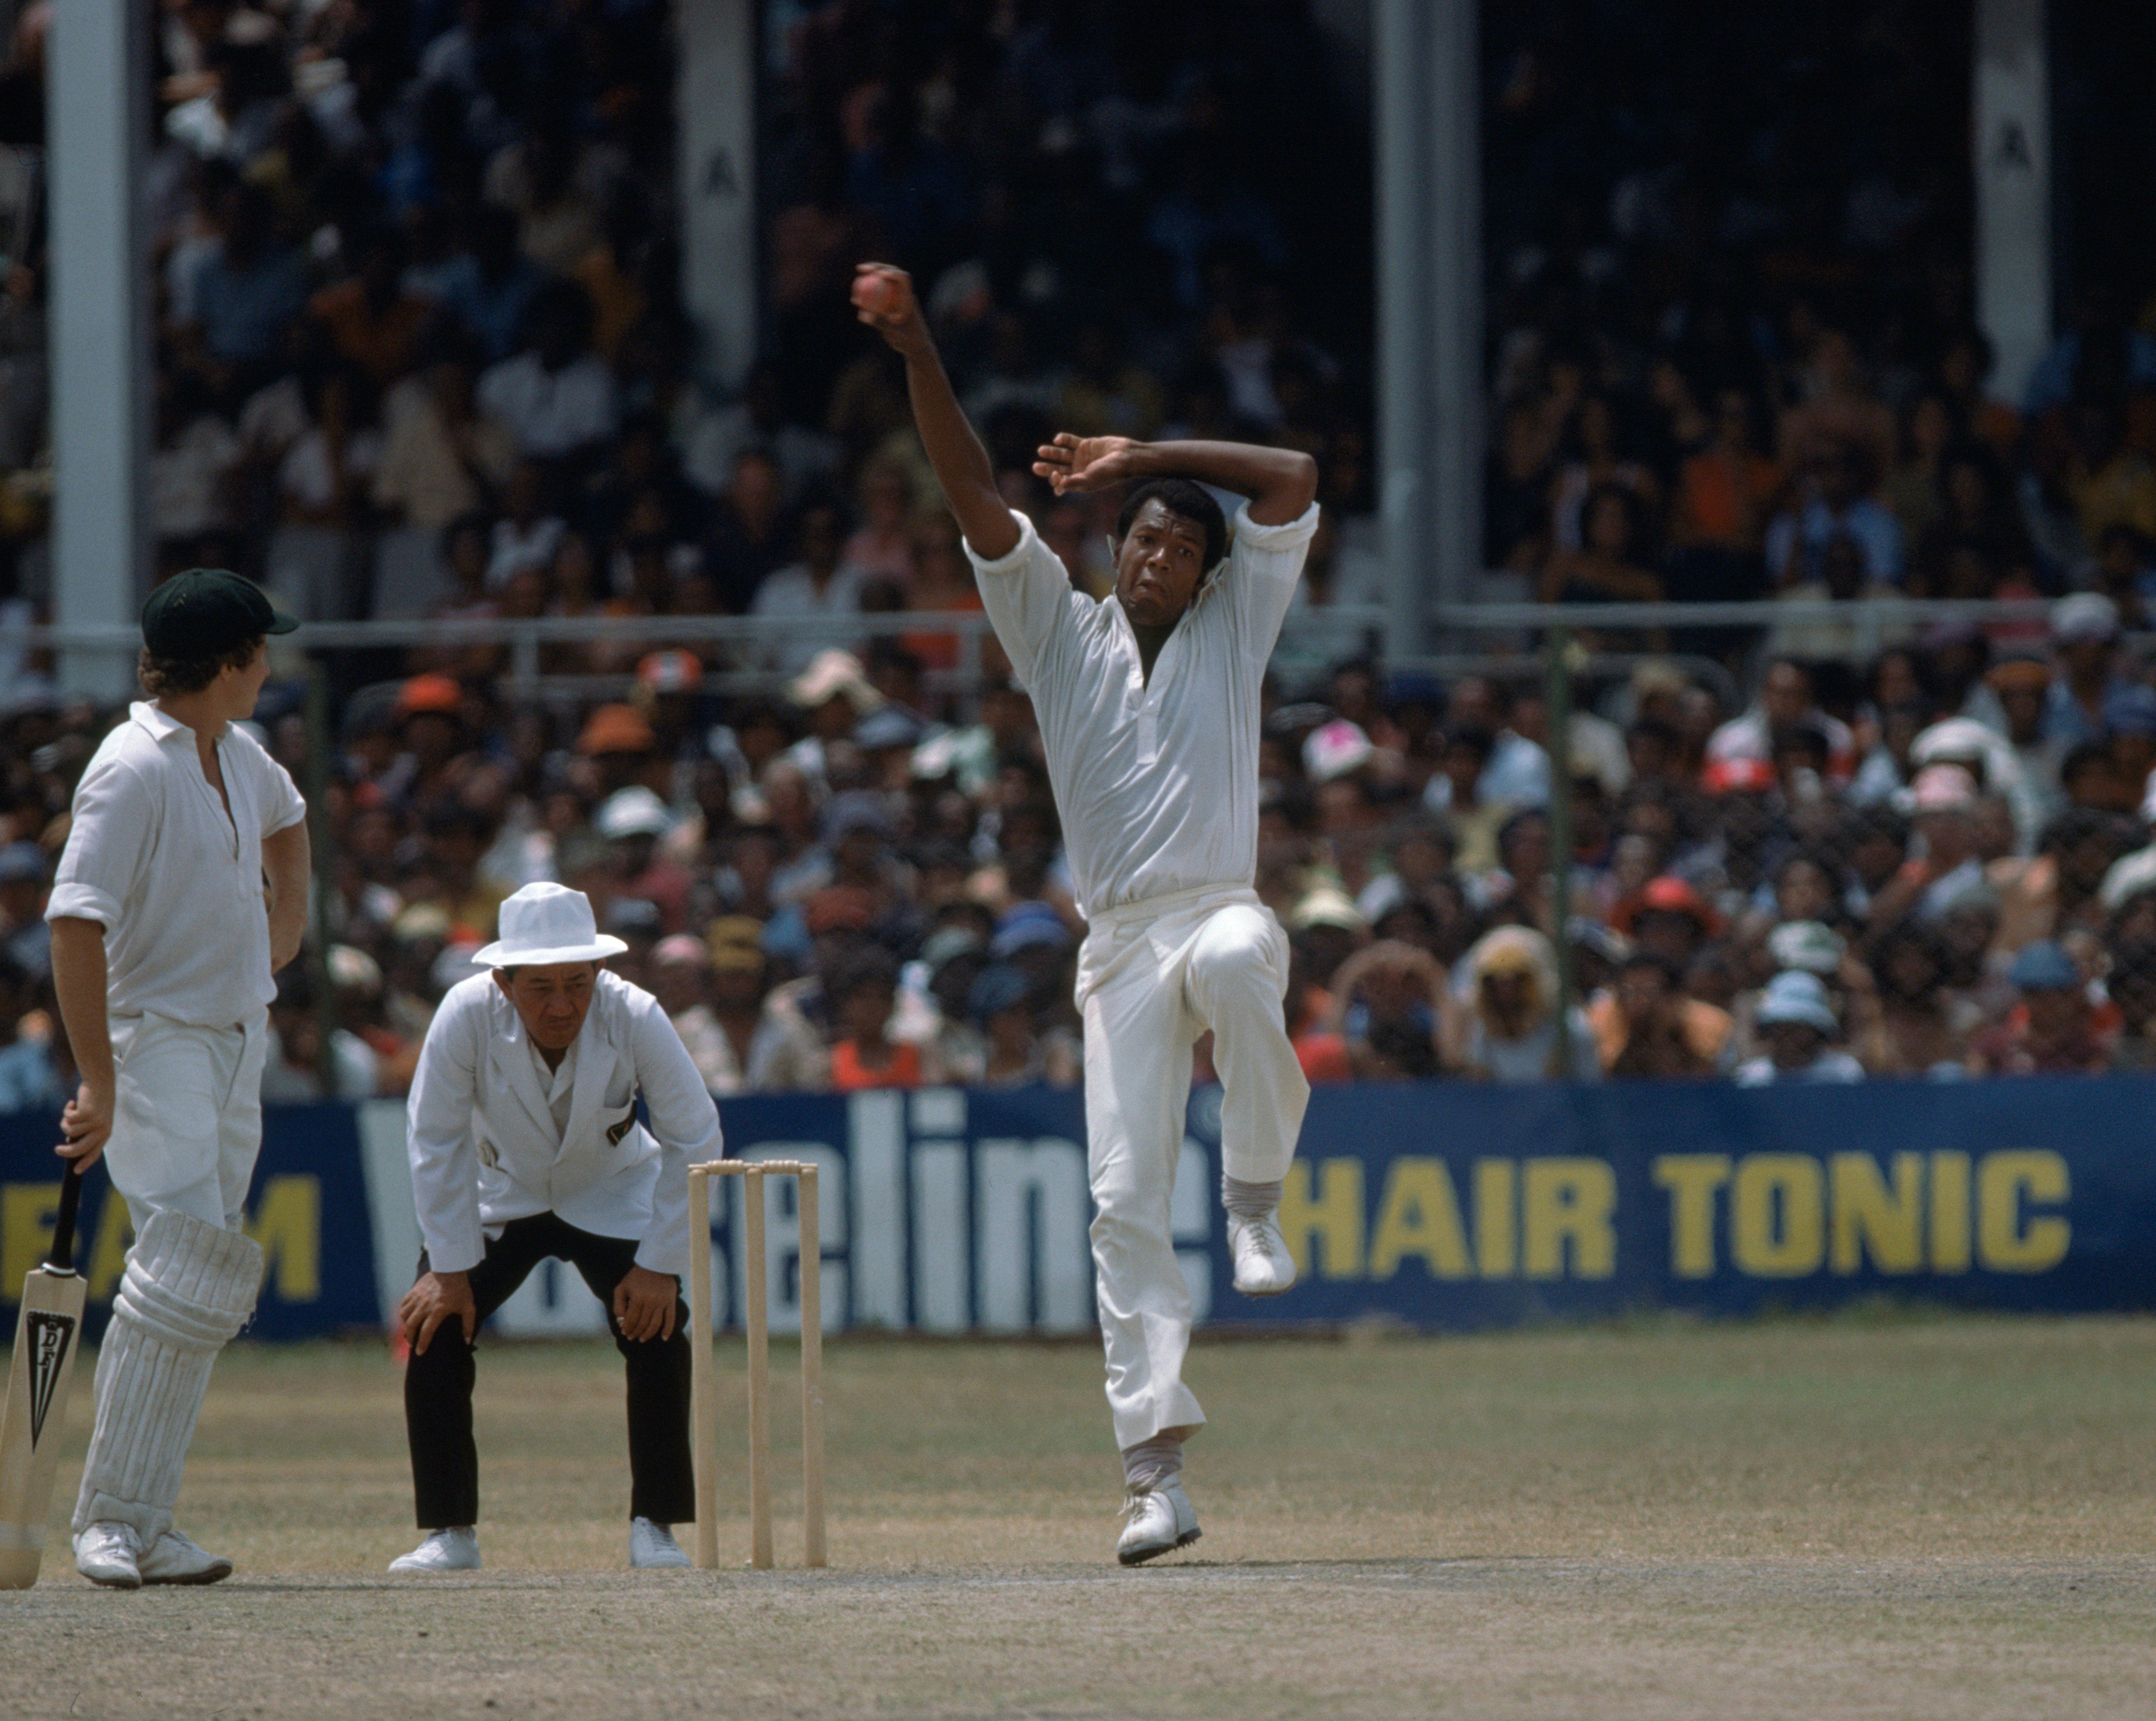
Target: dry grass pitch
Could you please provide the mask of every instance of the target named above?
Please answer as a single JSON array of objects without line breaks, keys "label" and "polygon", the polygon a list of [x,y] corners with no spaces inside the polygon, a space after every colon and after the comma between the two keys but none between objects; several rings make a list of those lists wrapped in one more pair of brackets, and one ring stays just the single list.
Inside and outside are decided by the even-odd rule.
[{"label": "dry grass pitch", "polygon": [[[102,1593],[76,1579],[56,1530],[38,1589],[0,1597],[8,1635],[0,1714],[39,1717],[823,1716],[2081,1717],[2156,1709],[2156,1321],[1860,1318],[1728,1327],[1664,1323],[1449,1339],[1201,1342],[1190,1374],[1214,1422],[1193,1449],[1190,1482],[1206,1535],[1189,1553],[1128,1573],[1111,1561],[1118,1489],[1093,1346],[844,1341],[829,1348],[830,1571],[629,1573],[620,1370],[610,1349],[491,1345],[481,1355],[484,1574],[393,1582],[382,1568],[413,1540],[395,1366],[373,1346],[236,1347],[219,1366],[183,1496],[182,1525],[239,1561],[239,1575],[213,1590]],[[738,1348],[721,1350],[727,1558],[746,1558]],[[777,1405],[781,1564],[799,1560],[798,1487],[785,1396]],[[87,1367],[70,1431],[79,1456],[87,1413]]]}]

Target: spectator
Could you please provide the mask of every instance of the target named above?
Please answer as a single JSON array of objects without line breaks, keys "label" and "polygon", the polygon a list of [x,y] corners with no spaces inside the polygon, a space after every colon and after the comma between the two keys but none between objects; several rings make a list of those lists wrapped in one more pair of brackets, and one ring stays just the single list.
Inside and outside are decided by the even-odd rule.
[{"label": "spectator", "polygon": [[194,351],[196,368],[212,389],[225,394],[258,385],[289,327],[306,306],[307,285],[305,266],[274,234],[272,211],[264,193],[253,185],[239,182],[224,190],[218,203],[216,244],[198,261],[187,285],[184,332]]},{"label": "spectator", "polygon": [[35,985],[33,977],[12,955],[0,952],[0,1115],[41,1110],[56,1112],[67,1098],[47,1044],[23,1030]]},{"label": "spectator", "polygon": [[1598,1081],[1602,1074],[1592,1030],[1576,1004],[1563,1026],[1563,1048],[1560,1051],[1556,958],[1547,938],[1528,928],[1502,926],[1481,938],[1466,955],[1466,987],[1455,1036],[1457,1066],[1475,1079],[1508,1082],[1553,1080]]},{"label": "spectator", "polygon": [[1732,1043],[1729,1014],[1702,1000],[1683,995],[1681,968],[1666,954],[1636,950],[1618,965],[1614,989],[1597,993],[1588,1007],[1588,1020],[1594,1033],[1602,1069],[1613,1077],[1700,1077],[1717,1072]]},{"label": "spectator", "polygon": [[588,458],[616,427],[615,383],[603,362],[590,348],[592,315],[588,297],[575,285],[556,281],[535,290],[526,313],[528,345],[484,372],[477,388],[480,407],[505,425],[523,455],[545,460]]},{"label": "spectator", "polygon": [[2103,704],[2123,684],[2117,675],[2118,615],[2116,605],[2101,594],[2082,592],[2061,599],[2051,609],[2051,634],[2064,673],[2051,687],[2046,729],[2050,738],[2068,747],[2103,737]]},{"label": "spectator", "polygon": [[2043,939],[2023,948],[2006,974],[2017,1003],[2005,1021],[1975,1035],[1968,1052],[1970,1073],[1981,1076],[2098,1072],[2108,1066],[2108,1051],[2096,1030],[2087,983],[2069,954],[2056,942]]},{"label": "spectator", "polygon": [[1846,446],[1822,455],[1814,464],[1807,493],[1795,508],[1778,516],[1768,529],[1763,548],[1770,573],[1778,588],[1824,580],[1823,559],[1827,543],[1845,535],[1861,548],[1863,580],[1866,584],[1898,585],[1903,571],[1901,528],[1892,515],[1870,495],[1875,475],[1863,450]]},{"label": "spectator", "polygon": [[783,639],[773,639],[762,648],[765,659],[773,667],[796,672],[808,666],[820,647],[828,647],[849,635],[845,620],[860,613],[862,582],[859,572],[842,561],[846,537],[837,502],[827,498],[814,498],[803,506],[794,526],[796,562],[770,574],[757,588],[749,609],[752,615],[792,623]]},{"label": "spectator", "polygon": [[416,528],[438,532],[455,519],[490,508],[508,482],[516,463],[516,443],[506,427],[476,406],[472,367],[463,354],[447,350],[421,374],[402,380],[388,397],[386,441],[372,480],[372,495],[375,505]]},{"label": "spectator", "polygon": [[490,363],[506,360],[515,350],[526,326],[527,312],[547,276],[518,252],[516,217],[508,211],[491,205],[480,208],[473,216],[467,245],[440,274],[435,286],[443,312],[476,337],[485,361]]},{"label": "spectator", "polygon": [[1368,946],[1347,958],[1332,976],[1330,1008],[1319,1033],[1342,1037],[1355,1080],[1428,1080],[1441,1071],[1447,1027],[1446,978],[1443,968],[1427,951],[1396,940],[1383,940]]},{"label": "spectator", "polygon": [[889,1029],[896,1005],[896,970],[887,954],[874,947],[866,947],[833,975],[830,990],[833,1021],[839,1035],[830,1051],[831,1085],[839,1092],[891,1087],[913,1087],[936,1078],[928,1072],[921,1045],[891,1038]]},{"label": "spectator", "polygon": [[1768,1051],[1738,1066],[1734,1079],[1740,1087],[1756,1087],[1784,1084],[1836,1084],[1861,1081],[1865,1074],[1862,1066],[1848,1052],[1830,1048],[1840,1028],[1823,983],[1815,974],[1791,970],[1776,975],[1765,989],[1754,1018]]},{"label": "spectator", "polygon": [[347,279],[317,291],[308,302],[307,313],[324,329],[333,348],[345,361],[366,371],[377,390],[388,390],[413,369],[433,312],[429,302],[403,290],[403,249],[393,229],[377,228],[359,241],[357,267]]},{"label": "spectator", "polygon": [[17,840],[0,847],[0,951],[20,967],[33,984],[40,983],[51,974],[50,932],[44,913],[49,868],[45,851],[35,841]]}]

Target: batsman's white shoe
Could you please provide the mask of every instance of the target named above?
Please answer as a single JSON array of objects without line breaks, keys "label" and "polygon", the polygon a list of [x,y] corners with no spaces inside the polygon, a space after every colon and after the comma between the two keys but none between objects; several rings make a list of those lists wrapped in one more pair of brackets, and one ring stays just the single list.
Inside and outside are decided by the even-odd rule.
[{"label": "batsman's white shoe", "polygon": [[676,1541],[670,1527],[641,1517],[633,1519],[630,1539],[630,1564],[638,1569],[689,1568],[692,1562]]},{"label": "batsman's white shoe", "polygon": [[1233,1263],[1233,1287],[1242,1295],[1256,1297],[1276,1296],[1291,1289],[1297,1277],[1295,1265],[1288,1250],[1276,1213],[1255,1218],[1232,1213],[1228,1215],[1228,1240]]},{"label": "batsman's white shoe", "polygon": [[80,1574],[100,1586],[133,1590],[144,1581],[138,1564],[137,1544],[133,1529],[127,1525],[112,1522],[98,1522],[91,1523],[74,1537],[75,1564]]},{"label": "batsman's white shoe", "polygon": [[136,1563],[141,1584],[203,1585],[217,1582],[230,1575],[234,1567],[230,1559],[207,1552],[177,1530],[167,1530]]},{"label": "batsman's white shoe", "polygon": [[1125,1510],[1129,1520],[1118,1541],[1117,1559],[1122,1564],[1134,1565],[1199,1540],[1202,1533],[1194,1508],[1179,1481],[1171,1481],[1161,1487],[1127,1496]]},{"label": "batsman's white shoe", "polygon": [[436,1573],[480,1569],[482,1564],[475,1527],[456,1527],[435,1530],[415,1550],[391,1562],[388,1569],[393,1572]]}]

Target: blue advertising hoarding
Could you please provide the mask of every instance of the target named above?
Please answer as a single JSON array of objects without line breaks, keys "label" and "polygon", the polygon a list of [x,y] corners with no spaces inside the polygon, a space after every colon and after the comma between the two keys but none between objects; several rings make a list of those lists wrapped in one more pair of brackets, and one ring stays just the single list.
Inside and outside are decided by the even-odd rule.
[{"label": "blue advertising hoarding", "polygon": [[[1743,1091],[1718,1083],[1496,1087],[1451,1083],[1320,1088],[1314,1092],[1281,1214],[1302,1277],[1288,1296],[1255,1302],[1233,1293],[1219,1207],[1219,1091],[1194,1092],[1170,1213],[1178,1251],[1200,1320],[1226,1324],[1392,1319],[1420,1328],[1451,1330],[1670,1308],[1727,1315],[1886,1297],[1974,1307],[2060,1310],[2143,1309],[2156,1301],[2156,1080],[2121,1076]],[[817,1160],[825,1172],[820,1263],[828,1325],[937,1333],[1086,1333],[1094,1325],[1081,1098],[1075,1092],[930,1090],[840,1096],[761,1096],[721,1102],[730,1154]],[[411,1278],[418,1249],[398,1102],[270,1107],[248,1220],[270,1257],[255,1333],[274,1339],[380,1326]],[[51,1119],[0,1117],[0,1298],[10,1298],[49,1236],[58,1189]],[[600,1332],[601,1310],[572,1272],[541,1271],[496,1319],[507,1335]],[[126,1214],[100,1174],[89,1189],[80,1252],[96,1310],[110,1300],[126,1241]],[[767,1186],[771,1319],[779,1331],[797,1322],[801,1247],[790,1184]],[[723,1321],[742,1297],[737,1183],[716,1184],[714,1309]]]}]

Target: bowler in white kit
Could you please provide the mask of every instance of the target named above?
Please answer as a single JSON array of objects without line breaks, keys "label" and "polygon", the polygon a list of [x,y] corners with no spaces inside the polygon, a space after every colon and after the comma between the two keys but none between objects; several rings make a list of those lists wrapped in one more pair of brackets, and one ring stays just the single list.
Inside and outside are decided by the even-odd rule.
[{"label": "bowler in white kit", "polygon": [[[1079,902],[1090,926],[1079,957],[1094,1256],[1111,1407],[1128,1493],[1117,1558],[1132,1565],[1197,1540],[1199,1524],[1182,1482],[1183,1444],[1206,1420],[1182,1375],[1193,1311],[1173,1246],[1169,1210],[1196,1039],[1210,1029],[1222,1082],[1223,1189],[1237,1291],[1278,1295],[1295,1277],[1276,1215],[1309,1092],[1283,1021],[1290,955],[1285,932],[1255,892],[1260,683],[1317,521],[1315,463],[1298,451],[1205,441],[1156,444],[1063,434],[1040,450],[1034,470],[1062,494],[1130,485],[1115,536],[1116,592],[1100,601],[1073,588],[1063,564],[998,492],[993,465],[957,403],[903,271],[863,264],[853,293],[860,316],[905,357],[916,424],[973,560],[987,614],[1036,711]],[[1231,527],[1204,485],[1247,497]]]},{"label": "bowler in white kit", "polygon": [[242,1231],[243,1207],[261,1141],[260,1089],[274,972],[296,955],[304,936],[310,865],[304,804],[287,773],[238,723],[251,716],[268,671],[264,636],[295,629],[251,583],[228,571],[195,569],[159,585],[143,609],[141,681],[147,695],[102,742],[75,789],[70,829],[49,902],[55,990],[83,1078],[64,1116],[62,1153],[87,1166],[102,1153],[136,1230],[95,1371],[95,1420],[73,1523],[77,1569],[105,1587],[215,1582],[231,1573],[231,1560],[198,1548],[172,1524],[184,1461],[217,1354],[252,1316],[263,1272],[263,1251]]}]

